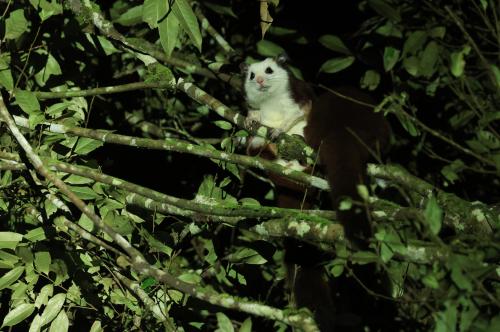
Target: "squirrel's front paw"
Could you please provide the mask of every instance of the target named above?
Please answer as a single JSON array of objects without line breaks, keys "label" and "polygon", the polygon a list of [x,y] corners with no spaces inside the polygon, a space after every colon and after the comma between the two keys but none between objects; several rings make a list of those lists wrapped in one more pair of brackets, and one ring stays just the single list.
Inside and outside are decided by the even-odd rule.
[{"label": "squirrel's front paw", "polygon": [[260,112],[254,111],[249,111],[246,118],[245,119],[244,123],[246,127],[249,127],[256,126],[255,122],[260,122],[261,118],[261,116]]},{"label": "squirrel's front paw", "polygon": [[249,117],[248,116],[245,120],[245,127],[248,128],[252,128],[257,122],[257,121]]},{"label": "squirrel's front paw", "polygon": [[278,128],[272,128],[270,132],[270,139],[274,141],[275,140],[283,133],[284,133],[284,131]]}]

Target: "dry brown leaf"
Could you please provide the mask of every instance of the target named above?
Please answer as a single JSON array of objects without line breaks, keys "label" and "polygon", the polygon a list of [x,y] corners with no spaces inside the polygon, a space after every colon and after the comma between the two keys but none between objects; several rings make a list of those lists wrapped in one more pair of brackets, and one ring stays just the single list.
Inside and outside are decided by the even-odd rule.
[{"label": "dry brown leaf", "polygon": [[260,24],[261,28],[262,38],[264,38],[265,34],[271,25],[273,21],[273,19],[270,14],[269,11],[269,3],[267,3],[272,1],[261,1],[260,4],[260,20],[261,20]]}]

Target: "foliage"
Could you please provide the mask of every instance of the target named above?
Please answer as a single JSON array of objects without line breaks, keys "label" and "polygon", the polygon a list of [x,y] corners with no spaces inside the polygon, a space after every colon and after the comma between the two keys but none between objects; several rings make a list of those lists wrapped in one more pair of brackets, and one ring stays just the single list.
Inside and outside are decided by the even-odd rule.
[{"label": "foliage", "polygon": [[[282,239],[287,236],[304,239],[324,249],[336,248],[336,256],[324,264],[333,279],[347,273],[351,264],[377,263],[389,272],[401,318],[416,330],[454,331],[495,331],[500,329],[498,217],[500,158],[500,117],[499,10],[492,0],[421,1],[395,0],[360,0],[355,12],[364,14],[355,34],[321,31],[313,38],[304,30],[278,24],[293,1],[248,2],[244,1],[196,2],[185,0],[105,1],[1,0],[0,86],[5,107],[0,102],[0,284],[2,329],[13,327],[31,331],[64,331],[77,326],[91,331],[135,329],[150,330],[215,330],[220,331],[285,330],[287,325],[306,330],[315,330],[308,312],[289,308],[284,282]],[[385,180],[385,185],[372,185],[376,195],[370,198],[376,230],[371,251],[355,252],[348,250],[329,211],[302,211],[272,208],[274,190],[265,179],[269,172],[288,174],[284,169],[245,155],[236,142],[258,130],[245,127],[243,119],[230,111],[245,112],[234,65],[248,53],[247,61],[299,47],[328,57],[296,64],[292,71],[301,77],[312,67],[319,83],[341,78],[345,72],[363,88],[384,97],[374,110],[384,112],[394,125],[394,146],[388,159],[399,167],[369,166],[369,175]],[[305,174],[290,174],[296,180],[322,188],[320,180]],[[12,127],[20,128],[33,150],[26,149]],[[77,198],[72,198],[52,176],[62,179]],[[261,25],[259,16],[275,23]],[[13,114],[15,123],[9,125],[7,113]]]}]

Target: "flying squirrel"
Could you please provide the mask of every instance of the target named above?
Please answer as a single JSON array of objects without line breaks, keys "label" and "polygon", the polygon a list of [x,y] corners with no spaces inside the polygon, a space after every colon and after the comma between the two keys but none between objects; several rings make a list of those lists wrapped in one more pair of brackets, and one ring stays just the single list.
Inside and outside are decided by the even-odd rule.
[{"label": "flying squirrel", "polygon": [[[272,128],[271,139],[275,139],[282,133],[304,137],[304,129],[314,96],[313,90],[307,83],[296,78],[290,73],[286,66],[287,57],[282,55],[275,58],[268,58],[262,61],[248,65],[244,63],[240,67],[245,76],[243,87],[249,109],[247,117],[247,125],[254,121]],[[261,137],[256,136],[250,138],[247,150],[252,154],[266,148],[270,154],[277,155],[277,148]],[[276,162],[281,165],[296,170],[303,171],[307,167],[294,160],[285,160],[277,157]]]},{"label": "flying squirrel", "polygon": [[[390,139],[390,126],[382,114],[376,113],[367,105],[374,103],[370,96],[358,90],[349,88],[341,88],[335,89],[347,98],[327,91],[317,97],[310,85],[294,76],[287,66],[287,56],[281,55],[274,58],[270,58],[248,65],[243,63],[241,67],[244,78],[244,91],[249,110],[247,118],[248,123],[254,120],[275,130],[270,134],[272,139],[283,133],[302,136],[307,144],[319,153],[319,162],[324,170],[331,189],[330,194],[333,208],[337,213],[337,219],[343,225],[346,238],[358,249],[367,249],[369,239],[373,234],[367,209],[363,206],[359,208],[355,203],[351,209],[339,209],[342,199],[349,198],[354,202],[363,202],[358,190],[358,185],[366,183],[366,165],[374,153],[386,150]],[[318,262],[318,252],[310,247],[291,242],[285,242],[285,260],[298,266],[295,273],[292,291],[296,305],[300,307],[307,307],[314,313],[322,331],[332,331],[338,323],[333,316],[336,306],[333,296],[334,291],[327,280],[323,269]],[[248,144],[247,151],[267,149],[267,157],[284,166],[303,171],[307,168],[296,161],[287,161],[277,156],[277,152],[268,141],[259,137],[252,137]],[[303,207],[301,197],[304,191],[303,187],[295,187],[296,192],[292,199],[282,199],[280,204],[280,189],[290,194],[290,185],[280,186],[284,181],[271,177],[278,189],[278,203],[279,207],[299,208]],[[371,279],[371,269],[367,278]],[[354,307],[358,305],[354,299]]]},{"label": "flying squirrel", "polygon": [[[286,56],[281,55],[274,58],[268,58],[250,65],[243,64],[242,69],[244,76],[244,89],[246,100],[250,109],[247,118],[247,122],[256,121],[274,129],[270,138],[276,138],[282,132],[292,135],[301,135],[314,150],[319,151],[320,163],[324,168],[331,190],[332,203],[344,228],[346,237],[352,241],[361,243],[372,235],[372,230],[364,209],[338,210],[342,198],[350,197],[355,203],[363,201],[358,192],[358,184],[366,184],[366,163],[371,159],[372,154],[386,150],[390,139],[390,126],[382,114],[373,112],[367,104],[374,104],[370,96],[358,90],[346,88],[336,89],[343,97],[328,91],[317,97],[309,84],[296,78],[288,69]],[[249,149],[258,149],[270,144],[262,137],[253,137],[249,143]],[[296,161],[286,161],[277,157],[277,163],[299,170],[307,168]]]}]

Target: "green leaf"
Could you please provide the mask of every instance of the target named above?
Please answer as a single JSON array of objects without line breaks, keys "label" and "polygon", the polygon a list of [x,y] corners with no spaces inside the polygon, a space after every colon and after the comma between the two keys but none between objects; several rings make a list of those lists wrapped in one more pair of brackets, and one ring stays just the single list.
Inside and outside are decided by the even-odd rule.
[{"label": "green leaf", "polygon": [[384,68],[386,72],[390,71],[394,66],[397,62],[399,60],[400,50],[396,49],[392,47],[385,47],[384,49],[383,62]]},{"label": "green leaf", "polygon": [[477,136],[480,142],[485,146],[492,150],[500,149],[500,141],[492,132],[485,130],[480,130],[477,134]]},{"label": "green leaf", "polygon": [[14,88],[14,84],[12,75],[9,64],[10,61],[8,53],[4,53],[0,55],[0,86],[5,87],[8,91],[12,91]]},{"label": "green leaf", "polygon": [[221,188],[225,187],[231,183],[231,178],[229,177],[224,178],[220,183],[219,186]]},{"label": "green leaf", "polygon": [[52,284],[48,284],[44,286],[43,286],[35,300],[35,307],[39,308],[40,309],[42,305],[46,305],[48,302],[49,296],[50,298],[53,294],[53,290],[54,286]]},{"label": "green leaf", "polygon": [[13,269],[15,265],[19,262],[20,258],[19,256],[13,255],[2,250],[0,250],[0,269]]},{"label": "green leaf", "polygon": [[175,81],[175,78],[171,70],[167,67],[157,62],[147,65],[147,69],[146,73],[145,82],[152,83],[165,83]]},{"label": "green leaf", "polygon": [[227,259],[232,262],[239,262],[248,264],[252,264],[259,265],[264,264],[268,261],[267,260],[261,256],[258,252],[253,249],[247,248],[242,248],[238,250],[235,253],[228,255]]},{"label": "green leaf", "polygon": [[49,323],[57,316],[65,302],[66,298],[66,294],[64,293],[58,293],[48,301],[47,305],[44,310],[41,316],[42,321],[44,325]]},{"label": "green leaf", "polygon": [[386,37],[389,37],[402,38],[403,34],[398,25],[396,25],[391,21],[387,21],[385,24],[376,29],[376,33]]},{"label": "green leaf", "polygon": [[46,0],[30,0],[30,3],[37,9],[41,8],[40,9],[42,10],[38,10],[39,15],[42,21],[46,20],[52,16],[61,14],[63,12],[62,5],[56,0],[52,0],[52,2],[50,2]]},{"label": "green leaf", "polygon": [[39,227],[29,231],[29,232],[24,235],[24,238],[31,242],[35,242],[43,240],[47,239],[46,238],[44,228],[40,227]]},{"label": "green leaf", "polygon": [[23,236],[22,234],[11,232],[0,232],[0,249],[6,248],[9,249],[15,249],[20,241],[22,240]]},{"label": "green leaf", "polygon": [[78,222],[78,225],[84,229],[90,232],[92,232],[94,228],[94,225],[92,221],[86,215],[82,213]]},{"label": "green leaf", "polygon": [[[474,111],[469,110],[465,110],[454,115],[450,118],[449,122],[453,129],[458,129],[468,124],[475,116],[475,115]],[[495,114],[491,114],[492,116],[497,118],[494,120],[500,119],[500,112],[497,112],[495,116]]]},{"label": "green leaf", "polygon": [[216,126],[224,130],[231,130],[232,128],[232,124],[230,122],[221,120],[220,120],[212,122],[216,125]]},{"label": "green leaf", "polygon": [[469,54],[471,49],[471,47],[470,46],[466,46],[460,51],[451,53],[450,58],[450,69],[453,76],[458,77],[462,76],[463,74],[466,63],[464,57],[464,56]]},{"label": "green leaf", "polygon": [[45,122],[45,115],[41,112],[34,112],[30,114],[28,118],[28,122],[29,128],[35,128],[35,126],[36,126],[44,122]]},{"label": "green leaf", "polygon": [[2,325],[2,327],[9,326],[13,326],[23,321],[30,316],[33,312],[35,308],[33,304],[28,303],[24,303],[19,305],[18,305],[5,316]]},{"label": "green leaf", "polygon": [[220,312],[219,311],[216,315],[218,324],[218,330],[217,328],[216,332],[234,332],[234,328],[230,320],[224,313]]},{"label": "green leaf", "polygon": [[446,27],[440,26],[439,26],[432,28],[429,32],[429,36],[433,38],[436,38],[441,39],[445,36],[446,32]]},{"label": "green leaf", "polygon": [[368,3],[372,9],[376,11],[378,14],[391,20],[391,21],[398,22],[401,20],[401,17],[398,11],[398,10],[395,9],[385,1],[381,0],[368,0]]},{"label": "green leaf", "polygon": [[145,0],[142,7],[142,17],[143,21],[147,23],[152,30],[158,26],[158,21],[163,18],[163,17],[167,12],[167,8],[168,1],[160,0]]},{"label": "green leaf", "polygon": [[427,45],[422,54],[420,60],[420,65],[419,70],[420,74],[429,79],[435,72],[437,68],[437,64],[439,57],[440,47],[436,42],[432,41]]},{"label": "green leaf", "polygon": [[[76,285],[74,281],[73,281],[71,286],[68,288],[67,293],[67,299],[72,303],[84,303],[84,301],[82,298],[82,292],[79,286]],[[125,259],[123,256],[121,258]]]},{"label": "green leaf", "polygon": [[80,185],[92,183],[94,182],[94,180],[87,177],[71,174],[71,175],[65,178],[64,177],[64,182],[67,183],[75,185]]},{"label": "green leaf", "polygon": [[292,36],[298,34],[298,31],[295,29],[293,29],[282,27],[272,25],[268,30],[269,34],[276,36]]},{"label": "green leaf", "polygon": [[239,332],[252,332],[252,321],[250,317],[248,317],[242,324],[240,327]]},{"label": "green leaf", "polygon": [[342,211],[350,210],[352,207],[352,200],[348,197],[344,199],[343,198],[339,205],[339,210]]},{"label": "green leaf", "polygon": [[464,274],[461,267],[457,264],[453,264],[452,268],[451,269],[451,278],[458,288],[459,288],[466,291],[472,292],[473,288],[473,286],[470,279]]},{"label": "green leaf", "polygon": [[80,137],[74,150],[75,153],[79,155],[85,155],[91,152],[100,147],[104,144],[102,141],[84,137]]},{"label": "green leaf", "polygon": [[178,41],[179,31],[180,25],[179,21],[175,15],[169,14],[158,26],[160,41],[161,45],[167,56],[171,55]]},{"label": "green leaf", "polygon": [[53,282],[54,285],[57,286],[61,284],[61,283],[69,278],[68,272],[68,268],[63,260],[55,258],[52,263],[50,268],[51,272],[55,273],[56,274],[56,278]]},{"label": "green leaf", "polygon": [[41,52],[37,52],[40,54],[47,55],[47,60],[45,65],[39,72],[35,74],[35,79],[38,84],[43,87],[51,76],[53,75],[58,76],[56,75],[61,75],[62,73],[60,66],[56,59],[50,54],[46,54],[46,53],[47,52],[43,51]]},{"label": "green leaf", "polygon": [[330,273],[335,277],[339,277],[344,271],[344,266],[343,264],[341,265],[335,265],[330,269]]},{"label": "green leaf", "polygon": [[424,45],[427,40],[427,33],[424,31],[418,30],[410,33],[407,39],[404,44],[403,49],[403,57],[406,57],[408,55],[414,55],[421,51]]},{"label": "green leaf", "polygon": [[17,9],[19,10],[12,11],[9,16],[5,21],[5,32],[4,39],[16,39],[28,30],[29,24],[24,15],[24,9]]},{"label": "green leaf", "polygon": [[202,278],[201,277],[198,273],[192,272],[187,272],[178,276],[179,279],[187,283],[194,284],[199,284],[202,282]]},{"label": "green leaf", "polygon": [[141,282],[141,289],[146,290],[146,291],[158,283],[155,278],[149,277],[145,279]]},{"label": "green leaf", "polygon": [[104,222],[105,223],[109,226],[116,232],[123,236],[132,234],[134,227],[132,223],[128,219],[123,216],[119,215],[113,211],[109,211],[105,216],[103,220]]},{"label": "green leaf", "polygon": [[416,56],[411,56],[403,59],[403,67],[411,76],[418,77],[420,68],[420,62]]},{"label": "green leaf", "polygon": [[97,36],[98,41],[102,48],[102,49],[106,55],[110,55],[119,52],[119,51],[113,44],[110,40],[102,36]]},{"label": "green leaf", "polygon": [[188,35],[191,41],[200,52],[201,50],[202,38],[197,19],[189,3],[185,0],[176,0],[173,5],[172,10],[180,23],[183,29]]},{"label": "green leaf", "polygon": [[8,287],[16,281],[17,281],[19,277],[20,277],[25,270],[24,266],[18,266],[3,275],[0,279],[0,290],[1,290]]},{"label": "green leaf", "polygon": [[425,210],[424,214],[431,230],[432,234],[437,235],[441,229],[442,221],[442,209],[440,208],[434,195],[432,195],[428,201]]},{"label": "green leaf", "polygon": [[[459,331],[462,332],[471,331],[471,328],[472,324],[479,313],[479,311],[476,306],[474,302],[468,299],[467,300],[467,301],[464,307],[466,307],[462,310],[459,325]],[[496,329],[492,329],[492,331],[495,331],[500,329],[500,324],[499,324]],[[500,323],[500,319],[499,322]]]},{"label": "green leaf", "polygon": [[[13,301],[29,301],[28,294],[27,296],[28,290],[28,284],[25,283],[24,280],[19,280],[19,281],[12,285],[11,288],[13,292],[11,294],[11,299],[13,299]],[[31,282],[36,283],[38,280],[38,276],[33,273],[29,273],[27,270],[25,278],[26,282]]]},{"label": "green leaf", "polygon": [[491,67],[493,73],[496,80],[497,86],[497,88],[500,88],[500,70],[497,66],[493,64]]},{"label": "green leaf", "polygon": [[45,109],[45,114],[49,115],[51,117],[55,118],[61,116],[66,109],[72,104],[67,101],[63,101],[63,102],[56,103],[51,105]]},{"label": "green leaf", "polygon": [[35,255],[35,265],[38,271],[48,275],[51,262],[51,257],[49,252],[45,251],[40,251],[42,252],[36,252]]},{"label": "green leaf", "polygon": [[337,58],[333,58],[323,63],[319,70],[320,72],[331,73],[335,73],[343,70],[351,66],[355,59],[355,57],[351,56],[346,56],[348,57]]},{"label": "green leaf", "polygon": [[225,15],[230,16],[234,18],[237,18],[237,16],[234,12],[230,6],[224,6],[212,3],[206,2],[204,1],[203,5],[210,9],[216,13],[221,15]]},{"label": "green leaf", "polygon": [[[7,204],[4,200],[0,198],[0,210],[6,212],[10,209],[9,208]],[[9,171],[5,171],[5,174],[11,174],[11,172]]]},{"label": "green leaf", "polygon": [[352,261],[361,265],[375,262],[379,261],[379,258],[375,253],[367,251],[358,251],[351,256]]},{"label": "green leaf", "polygon": [[339,37],[334,35],[324,35],[319,38],[319,41],[322,45],[331,50],[348,55],[352,54],[351,53],[349,49],[347,47]]},{"label": "green leaf", "polygon": [[427,286],[433,289],[438,289],[439,287],[439,282],[437,278],[434,274],[428,274],[422,278],[422,282]]},{"label": "green leaf", "polygon": [[16,90],[15,93],[16,102],[23,111],[29,115],[32,114],[41,112],[40,111],[40,105],[36,97],[33,92],[24,90]]},{"label": "green leaf", "polygon": [[285,51],[282,47],[270,41],[266,40],[260,40],[257,44],[257,51],[260,55],[268,57],[274,57],[284,53]]},{"label": "green leaf", "polygon": [[360,84],[362,88],[367,89],[371,91],[375,90],[378,86],[381,78],[379,73],[377,71],[373,70],[367,70],[361,80]]},{"label": "green leaf", "polygon": [[459,179],[458,174],[459,173],[460,173],[464,170],[465,166],[465,164],[460,159],[456,159],[458,160],[455,160],[450,164],[442,168],[441,173],[446,179],[452,183],[457,180]]},{"label": "green leaf", "polygon": [[253,198],[245,197],[246,198],[242,198],[238,201],[243,205],[241,206],[253,206],[257,207],[260,206],[260,202],[257,200]]},{"label": "green leaf", "polygon": [[69,320],[65,311],[61,310],[58,315],[52,322],[49,329],[49,332],[61,332],[68,331],[69,325]]},{"label": "green leaf", "polygon": [[457,306],[455,303],[451,303],[449,300],[445,302],[446,309],[443,311],[437,313],[436,321],[436,325],[434,331],[437,332],[451,332],[456,330],[457,319],[458,313]]},{"label": "green leaf", "polygon": [[133,7],[129,9],[124,13],[119,16],[114,22],[124,26],[132,26],[141,23],[143,20],[143,5],[139,5]]},{"label": "green leaf", "polygon": [[222,280],[223,278],[225,282],[230,283],[226,276],[237,280],[237,282],[241,285],[247,285],[247,282],[245,277],[240,273],[233,269],[229,269],[225,277],[222,272],[219,274]]},{"label": "green leaf", "polygon": [[380,256],[383,262],[386,263],[390,261],[394,255],[395,254],[391,247],[387,244],[386,243],[382,243],[380,249]]},{"label": "green leaf", "polygon": [[94,322],[91,327],[89,331],[90,332],[100,332],[104,331],[101,325],[101,322],[99,321],[94,321]]},{"label": "green leaf", "polygon": [[[420,133],[418,129],[411,120],[406,117],[402,116],[398,114],[398,110],[394,110],[395,113],[398,119],[403,127],[411,136],[415,137],[419,135],[420,135]],[[401,106],[397,106],[393,105],[392,108],[398,108]]]},{"label": "green leaf", "polygon": [[235,145],[233,140],[231,136],[230,136],[223,138],[220,144],[220,145],[223,150],[231,153],[234,152]]},{"label": "green leaf", "polygon": [[97,198],[100,197],[93,189],[85,186],[68,186],[74,194],[75,193],[80,199],[85,200],[92,200]]},{"label": "green leaf", "polygon": [[37,332],[41,331],[42,325],[43,327],[42,323],[41,316],[37,314],[36,314],[32,320],[30,326],[29,331],[27,332]]},{"label": "green leaf", "polygon": [[356,189],[360,197],[363,201],[368,201],[369,197],[369,194],[368,189],[365,184],[361,184],[356,186]]},{"label": "green leaf", "polygon": [[346,261],[343,259],[337,258],[332,261],[330,269],[330,273],[331,273],[333,277],[339,277],[344,272],[345,266]]}]

